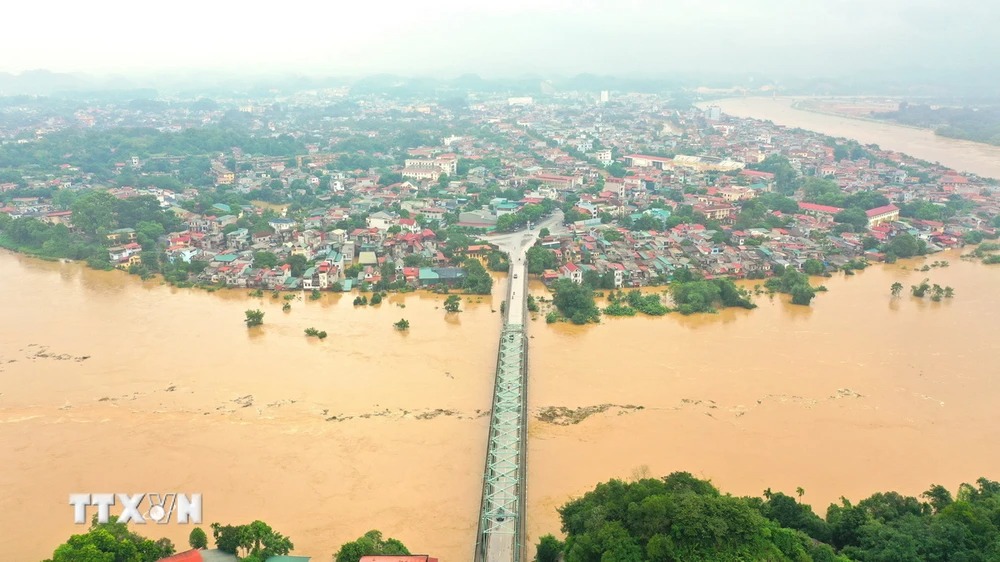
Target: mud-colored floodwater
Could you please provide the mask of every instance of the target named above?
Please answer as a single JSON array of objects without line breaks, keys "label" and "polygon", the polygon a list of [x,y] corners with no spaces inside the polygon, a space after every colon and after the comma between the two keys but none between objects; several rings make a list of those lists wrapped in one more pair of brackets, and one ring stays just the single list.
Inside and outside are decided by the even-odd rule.
[{"label": "mud-colored floodwater", "polygon": [[[71,534],[86,528],[74,525],[67,495],[76,492],[202,492],[205,522],[241,523],[261,519],[292,538],[298,552],[326,561],[339,545],[373,528],[397,538],[416,551],[433,553],[448,562],[466,560],[472,551],[476,527],[499,322],[490,298],[462,305],[465,311],[446,319],[440,295],[391,297],[379,306],[354,309],[351,296],[327,295],[320,301],[294,301],[288,314],[281,311],[281,300],[248,298],[246,291],[217,292],[175,289],[117,272],[99,272],[74,264],[49,263],[0,251],[0,282],[4,296],[0,317],[0,471],[0,548],[6,560],[27,561],[44,559]],[[171,524],[136,528],[153,537],[166,536],[183,548],[190,526]],[[250,307],[265,310],[265,326],[249,330],[242,325],[243,311]],[[303,336],[308,326],[326,330],[330,336],[323,342]],[[402,317],[411,321],[409,333],[397,333],[391,324]]]},{"label": "mud-colored floodwater", "polygon": [[1000,147],[938,136],[931,130],[896,125],[889,123],[814,112],[793,107],[796,98],[773,98],[749,97],[725,99],[711,102],[730,115],[768,120],[780,125],[816,131],[832,136],[851,138],[866,144],[876,144],[885,149],[904,153],[931,162],[938,162],[961,172],[971,172],[985,177],[1000,178]]},{"label": "mud-colored floodwater", "polygon": [[[726,492],[758,496],[766,487],[792,494],[799,485],[820,514],[842,495],[856,501],[877,491],[895,490],[916,496],[935,482],[952,488],[983,475],[997,478],[1000,465],[1000,413],[1000,368],[995,361],[1000,348],[997,331],[1000,308],[1000,267],[960,260],[956,251],[898,265],[872,267],[854,276],[815,280],[829,287],[808,308],[789,304],[783,297],[757,296],[757,310],[728,309],[716,315],[606,318],[601,327],[546,326],[541,318],[531,324],[529,401],[536,408],[553,405],[575,408],[606,404],[643,407],[639,409],[613,407],[569,426],[532,422],[529,426],[529,525],[531,537],[560,530],[555,508],[601,481],[643,474],[661,476],[680,469],[711,480]],[[956,288],[956,298],[938,303],[911,297],[890,298],[889,287],[896,280],[908,287],[924,279]],[[911,268],[942,258],[951,266],[920,273]]]},{"label": "mud-colored floodwater", "polygon": [[[339,545],[374,527],[446,562],[468,560],[474,540],[499,317],[499,283],[492,302],[466,303],[464,313],[445,318],[440,296],[421,294],[393,297],[376,308],[353,308],[350,296],[326,295],[321,301],[296,301],[287,315],[272,298],[250,299],[245,293],[178,290],[125,275],[0,253],[0,274],[5,291],[0,337],[0,484],[3,495],[0,546],[14,560],[39,560],[74,531],[69,493],[168,491],[204,493],[206,522],[240,523],[260,518],[294,539],[297,552],[327,559]],[[855,276],[821,280],[829,288],[807,309],[761,295],[758,309],[688,317],[605,319],[601,326],[579,327],[530,322],[529,538],[559,529],[555,507],[610,478],[688,470],[735,494],[759,494],[765,487],[792,492],[799,485],[819,511],[842,495],[856,499],[886,488],[917,495],[933,482],[954,486],[1000,468],[1000,424],[996,326],[1000,313],[999,268],[961,260],[955,252],[898,266],[874,266]],[[940,303],[888,296],[894,280],[910,285],[924,278],[956,288],[956,298]],[[177,524],[141,529],[184,546],[189,528]],[[265,326],[249,331],[240,324],[245,308],[265,310]],[[322,328],[331,334],[323,343],[303,337],[304,327]],[[919,273],[912,266],[946,258],[952,266]],[[395,332],[390,324],[403,316],[413,324],[408,335]]]}]

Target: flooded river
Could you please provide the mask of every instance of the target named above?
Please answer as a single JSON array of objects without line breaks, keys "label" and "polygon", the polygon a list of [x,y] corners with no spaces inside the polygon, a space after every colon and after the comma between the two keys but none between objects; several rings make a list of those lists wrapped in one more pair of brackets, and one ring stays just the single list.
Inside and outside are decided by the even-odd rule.
[{"label": "flooded river", "polygon": [[[248,298],[246,291],[218,292],[174,289],[116,272],[91,271],[79,265],[44,262],[0,251],[0,283],[4,290],[0,342],[0,485],[2,492],[0,547],[7,560],[36,561],[49,556],[57,545],[84,527],[73,525],[67,494],[110,492],[202,492],[206,522],[245,523],[260,518],[293,539],[297,551],[325,561],[342,544],[374,528],[449,562],[468,559],[475,536],[499,322],[499,300],[463,304],[464,312],[446,319],[440,295],[393,296],[377,307],[353,308],[353,296],[327,295],[320,301],[294,301],[290,313],[282,312],[279,300]],[[177,524],[141,528],[148,536],[167,536],[184,547],[189,527]],[[248,331],[242,324],[244,309],[265,310],[265,325]],[[325,342],[303,336],[309,326],[329,332]],[[398,333],[391,324],[403,317],[411,322],[409,333]]]},{"label": "flooded river", "polygon": [[866,144],[876,144],[885,149],[904,153],[927,161],[940,163],[962,172],[968,172],[987,177],[1000,178],[1000,147],[937,136],[933,131],[873,121],[813,112],[791,107],[796,100],[792,98],[777,98],[750,97],[725,99],[706,103],[701,105],[718,105],[724,113],[736,116],[768,120],[780,125],[816,131],[832,136],[851,138]]},{"label": "flooded river", "polygon": [[[463,313],[446,319],[439,296],[415,294],[391,298],[377,307],[354,308],[350,296],[326,295],[322,301],[294,301],[290,313],[281,312],[279,300],[250,298],[244,293],[179,290],[124,275],[0,253],[0,278],[6,291],[0,335],[0,486],[5,493],[0,546],[15,560],[39,560],[74,531],[68,493],[120,490],[202,492],[206,523],[264,520],[293,538],[297,551],[326,560],[340,544],[374,527],[446,562],[468,560],[474,540],[499,317],[499,297],[465,304]],[[821,280],[829,288],[807,309],[761,295],[758,309],[687,317],[605,319],[601,326],[580,327],[530,322],[529,529],[531,540],[559,529],[555,507],[608,478],[688,470],[736,494],[758,494],[767,487],[791,493],[799,485],[819,511],[842,495],[856,500],[880,489],[917,494],[934,482],[954,486],[982,475],[996,476],[1000,453],[988,444],[1000,440],[999,390],[994,359],[1000,349],[994,330],[1000,313],[997,267],[965,262],[950,252],[951,267],[920,273],[907,266],[875,266],[857,275]],[[957,289],[954,300],[938,303],[889,296],[889,285],[898,280],[908,286],[924,278]],[[183,547],[189,528],[172,525],[143,528],[151,536],[167,535]],[[265,326],[248,331],[240,321],[249,306],[265,310]],[[331,335],[323,343],[303,337],[304,327],[324,329]],[[412,322],[409,334],[397,333],[390,324],[403,316]],[[581,406],[595,413],[570,419]]]},{"label": "flooded river", "polygon": [[[4,295],[0,318],[0,524],[0,548],[11,561],[41,560],[75,531],[67,495],[76,492],[201,492],[206,522],[243,523],[260,518],[294,539],[297,552],[325,560],[344,542],[375,528],[445,562],[468,561],[473,549],[496,352],[502,285],[482,302],[465,302],[462,314],[445,317],[441,295],[395,295],[377,307],[355,308],[346,294],[293,302],[291,313],[281,312],[281,300],[249,298],[245,291],[208,292],[176,289],[116,272],[102,272],[0,252],[0,282]],[[799,485],[819,512],[842,495],[855,500],[889,488],[915,495],[937,482],[954,490],[961,481],[1000,476],[1000,383],[997,379],[1000,267],[962,261],[955,252],[934,256],[952,265],[925,273],[912,270],[922,260],[821,280],[830,289],[807,308],[757,296],[758,309],[685,317],[604,319],[601,326],[546,325],[542,319],[530,322],[529,539],[560,530],[555,507],[610,478],[687,470],[732,493],[758,495],[766,487],[792,494]],[[1000,149],[936,137],[928,132],[794,110],[786,100],[739,99],[719,102],[725,111],[852,138],[980,174],[1000,176]],[[924,279],[956,288],[956,298],[940,303],[888,296],[894,280],[908,286]],[[183,549],[189,527],[170,525],[143,528],[149,536],[168,536]],[[248,307],[265,310],[265,325],[248,331],[241,322]],[[329,332],[323,342],[302,335],[309,326]],[[411,322],[409,333],[398,333],[391,324],[402,317]]]},{"label": "flooded river", "polygon": [[[952,266],[920,273],[901,266],[874,266],[855,276],[819,280],[829,288],[806,307],[790,305],[783,297],[756,296],[756,310],[728,309],[719,314],[657,318],[606,318],[600,328],[563,325],[547,329],[541,319],[531,325],[529,401],[536,407],[559,405],[574,408],[599,405],[642,406],[642,410],[614,407],[572,426],[532,422],[529,433],[529,524],[533,537],[559,529],[556,507],[611,477],[627,478],[646,473],[656,476],[679,470],[689,471],[734,494],[759,495],[766,487],[792,494],[799,485],[820,514],[842,495],[856,501],[876,491],[895,490],[916,496],[936,482],[953,489],[984,474],[996,478],[1000,469],[1000,451],[986,444],[1000,441],[1000,379],[995,360],[1000,348],[995,329],[1000,312],[1000,267],[960,261],[955,251],[932,258],[949,260]],[[939,304],[909,296],[891,299],[888,287],[897,280],[908,287],[925,279],[956,288],[956,298]]]}]

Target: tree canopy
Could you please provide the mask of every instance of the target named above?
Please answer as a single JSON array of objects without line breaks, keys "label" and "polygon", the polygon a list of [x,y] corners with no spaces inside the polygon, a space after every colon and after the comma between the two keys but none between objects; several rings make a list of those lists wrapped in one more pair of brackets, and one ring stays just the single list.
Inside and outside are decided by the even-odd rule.
[{"label": "tree canopy", "polygon": [[955,498],[944,486],[932,485],[922,496],[925,501],[893,492],[877,493],[853,505],[845,499],[828,507],[824,518],[813,512],[812,508],[781,492],[764,491],[764,498],[725,496],[708,481],[696,479],[690,473],[677,472],[661,479],[644,479],[633,482],[609,481],[559,508],[565,544],[547,535],[538,546],[536,559],[540,562],[556,561],[561,552],[564,562],[642,562],[771,560],[805,562],[879,562],[903,560],[968,561],[995,560],[1000,553],[1000,483],[980,477],[974,485],[962,483]]},{"label": "tree canopy", "polygon": [[117,523],[117,517],[112,517],[108,523],[98,523],[95,515],[88,533],[74,535],[54,551],[52,558],[45,562],[154,562],[162,558],[173,554],[175,550],[171,541],[165,538],[154,541],[130,531],[125,523]]},{"label": "tree canopy", "polygon": [[241,560],[249,562],[263,562],[273,556],[286,555],[295,547],[289,538],[279,533],[262,521],[257,520],[249,524],[243,525],[222,525],[216,522],[211,525],[214,539],[219,550],[239,556]]},{"label": "tree canopy", "polygon": [[354,541],[343,544],[334,557],[335,562],[358,562],[362,556],[379,555],[409,555],[410,551],[398,540],[393,538],[383,539],[381,531],[373,530],[366,533],[361,537]]},{"label": "tree canopy", "polygon": [[578,284],[568,279],[558,279],[553,286],[554,293],[553,304],[561,315],[576,324],[583,324],[599,321],[600,312],[595,302],[593,292],[590,286],[585,284]]}]

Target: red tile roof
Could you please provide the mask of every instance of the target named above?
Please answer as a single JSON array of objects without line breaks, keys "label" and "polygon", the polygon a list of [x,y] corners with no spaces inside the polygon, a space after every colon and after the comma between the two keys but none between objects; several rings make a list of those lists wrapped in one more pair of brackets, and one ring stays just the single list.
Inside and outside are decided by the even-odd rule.
[{"label": "red tile roof", "polygon": [[166,558],[161,558],[158,562],[202,562],[203,558],[199,550],[189,550],[171,556]]},{"label": "red tile roof", "polygon": [[866,211],[866,215],[870,218],[883,214],[900,210],[898,207],[892,204],[887,205],[871,209]]},{"label": "red tile roof", "polygon": [[803,202],[799,202],[798,205],[801,210],[817,212],[823,213],[834,214],[841,212],[844,209],[831,206]]}]

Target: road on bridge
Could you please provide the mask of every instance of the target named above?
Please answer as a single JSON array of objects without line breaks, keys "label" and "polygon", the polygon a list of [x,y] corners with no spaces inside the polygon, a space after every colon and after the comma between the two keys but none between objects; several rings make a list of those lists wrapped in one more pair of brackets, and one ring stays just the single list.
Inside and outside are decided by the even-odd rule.
[{"label": "road on bridge", "polygon": [[527,294],[527,249],[534,245],[542,228],[557,230],[561,227],[562,211],[557,213],[528,230],[486,238],[508,254],[510,261],[510,275],[506,298],[504,326],[500,340],[484,477],[483,494],[475,557],[475,562],[522,562],[525,554],[524,534],[525,526],[524,522],[526,426],[527,343],[525,329]]}]

